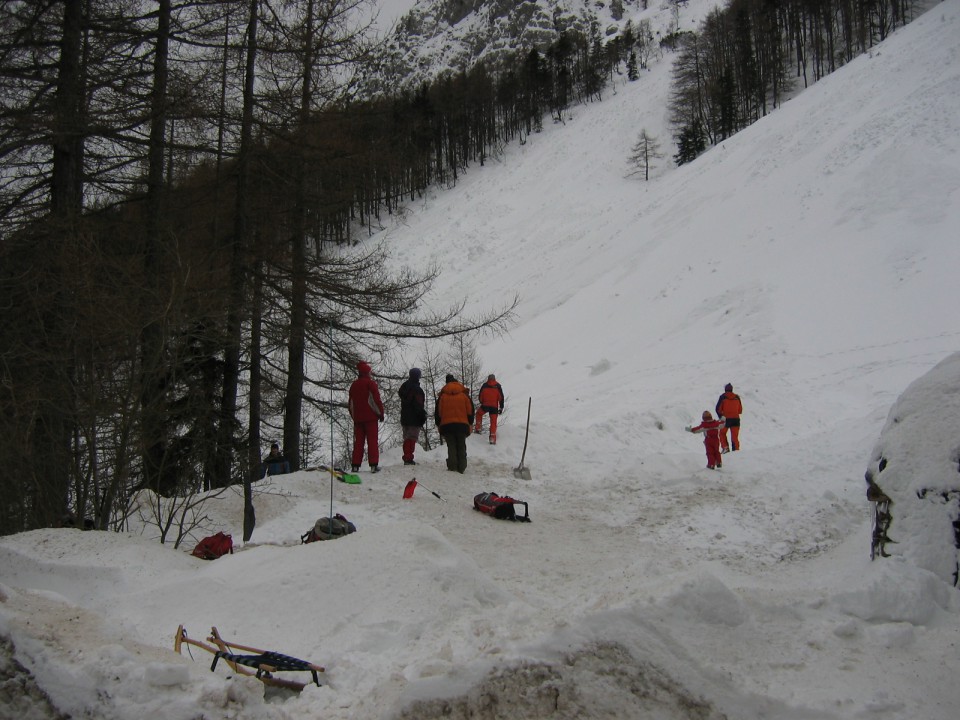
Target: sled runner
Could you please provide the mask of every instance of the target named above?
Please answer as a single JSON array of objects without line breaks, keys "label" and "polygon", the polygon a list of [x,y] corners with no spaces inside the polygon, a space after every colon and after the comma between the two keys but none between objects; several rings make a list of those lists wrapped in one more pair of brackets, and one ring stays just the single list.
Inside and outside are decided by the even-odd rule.
[{"label": "sled runner", "polygon": [[[276,652],[263,650],[223,640],[214,626],[205,642],[189,638],[184,627],[180,624],[175,637],[174,648],[179,654],[183,644],[196,646],[214,655],[211,671],[215,670],[219,660],[223,659],[237,675],[253,677],[268,686],[288,689],[301,692],[307,683],[274,677],[273,673],[283,671],[299,671],[310,672],[314,683],[320,685],[318,673],[325,672],[324,668],[315,664]],[[240,654],[244,652],[252,654]]]},{"label": "sled runner", "polygon": [[[530,522],[527,503],[508,496],[500,496],[495,493],[484,492],[474,496],[474,509],[483,513],[499,519],[506,519],[514,521]],[[520,516],[516,514],[516,505],[522,505],[524,514]]]}]

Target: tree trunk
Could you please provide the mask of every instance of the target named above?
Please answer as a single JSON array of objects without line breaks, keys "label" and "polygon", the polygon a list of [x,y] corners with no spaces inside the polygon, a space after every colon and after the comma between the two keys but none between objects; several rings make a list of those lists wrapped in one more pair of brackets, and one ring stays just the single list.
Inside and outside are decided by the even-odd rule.
[{"label": "tree trunk", "polygon": [[158,11],[150,111],[151,115],[148,155],[147,214],[143,253],[144,277],[146,294],[144,299],[146,323],[140,335],[140,384],[141,440],[144,481],[146,486],[164,497],[174,493],[176,480],[173,474],[163,472],[165,451],[164,432],[166,413],[164,398],[164,366],[165,344],[161,302],[163,242],[161,225],[163,212],[165,140],[166,129],[168,64],[171,4],[170,0],[158,0]]},{"label": "tree trunk", "polygon": [[250,226],[248,215],[249,198],[250,156],[252,152],[254,96],[259,0],[250,0],[249,10],[240,148],[238,152],[234,226],[230,271],[230,297],[227,321],[227,333],[223,370],[224,374],[218,433],[217,466],[214,481],[216,486],[224,487],[230,484],[231,478],[239,385],[241,344],[246,272],[246,251],[249,246],[248,237]]},{"label": "tree trunk", "polygon": [[[43,326],[37,333],[46,345],[41,350],[47,357],[49,374],[41,391],[47,396],[41,398],[32,433],[33,469],[37,492],[31,525],[37,527],[54,525],[67,508],[71,462],[73,396],[71,378],[73,374],[73,347],[66,333],[72,323],[64,315],[72,310],[60,290],[54,289],[46,295],[54,301],[41,312]],[[50,189],[50,222],[43,242],[47,247],[46,258],[55,263],[62,243],[74,243],[83,206],[84,92],[82,57],[83,21],[83,0],[65,0],[64,7],[52,136],[53,163]],[[46,282],[58,283],[57,271],[42,279]]]},{"label": "tree trunk", "polygon": [[[291,286],[287,384],[285,398],[284,427],[284,451],[292,471],[300,469],[300,431],[302,419],[306,325],[306,224],[306,158],[303,150],[293,149],[297,153],[296,160],[294,215],[291,242]],[[304,32],[304,48],[299,115],[301,129],[307,125],[311,108],[314,55],[313,46],[314,0],[308,0]]]}]

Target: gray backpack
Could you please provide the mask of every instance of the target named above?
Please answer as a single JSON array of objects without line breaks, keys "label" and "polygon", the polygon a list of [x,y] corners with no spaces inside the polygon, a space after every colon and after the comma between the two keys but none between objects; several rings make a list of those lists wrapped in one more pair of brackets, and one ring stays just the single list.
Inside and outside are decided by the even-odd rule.
[{"label": "gray backpack", "polygon": [[302,544],[323,540],[336,539],[356,531],[356,526],[340,514],[336,514],[333,518],[325,517],[318,519],[310,530],[300,537]]}]

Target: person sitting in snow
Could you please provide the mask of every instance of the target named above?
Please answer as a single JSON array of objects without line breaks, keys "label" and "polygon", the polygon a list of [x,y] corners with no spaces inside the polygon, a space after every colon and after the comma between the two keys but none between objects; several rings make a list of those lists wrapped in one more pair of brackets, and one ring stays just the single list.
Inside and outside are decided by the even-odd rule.
[{"label": "person sitting in snow", "polygon": [[687,430],[692,433],[703,433],[707,459],[707,469],[718,469],[722,467],[720,448],[720,429],[723,424],[721,419],[714,420],[709,410],[705,410],[702,415],[702,420],[701,424],[695,427],[687,427]]}]

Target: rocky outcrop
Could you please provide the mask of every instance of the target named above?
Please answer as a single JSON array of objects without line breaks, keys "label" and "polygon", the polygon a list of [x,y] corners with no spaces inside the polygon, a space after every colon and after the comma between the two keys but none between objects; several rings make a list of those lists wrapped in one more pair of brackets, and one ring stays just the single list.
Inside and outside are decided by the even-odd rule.
[{"label": "rocky outcrop", "polygon": [[397,24],[394,34],[387,43],[377,72],[368,78],[367,87],[373,92],[415,85],[447,73],[466,69],[481,61],[495,70],[517,53],[526,53],[535,48],[542,51],[554,43],[562,32],[573,29],[588,35],[592,26],[603,28],[606,34],[610,34],[615,12],[623,18],[622,5],[636,4],[639,0],[622,0],[615,7],[589,0],[421,0]]}]

